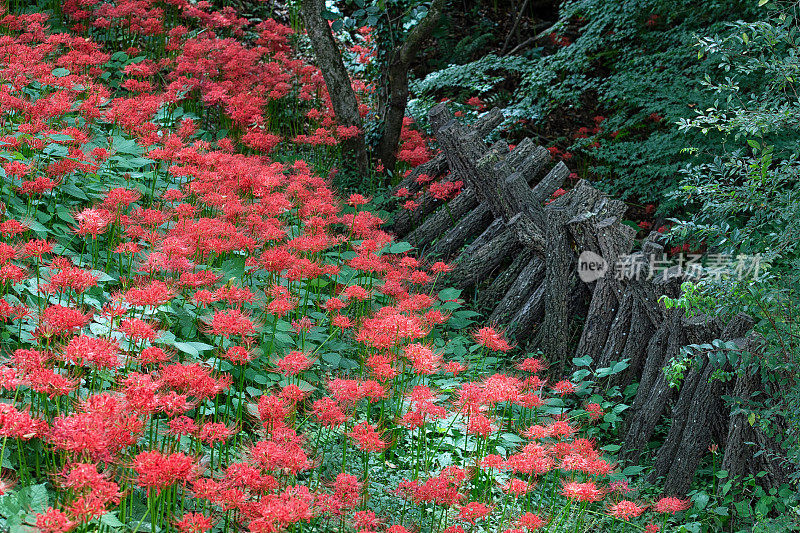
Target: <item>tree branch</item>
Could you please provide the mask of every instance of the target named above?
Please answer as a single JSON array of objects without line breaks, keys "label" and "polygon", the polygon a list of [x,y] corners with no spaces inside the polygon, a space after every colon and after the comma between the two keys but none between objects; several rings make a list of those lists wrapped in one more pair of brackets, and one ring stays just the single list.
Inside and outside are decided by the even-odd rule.
[{"label": "tree branch", "polygon": [[419,47],[426,38],[432,33],[439,21],[445,4],[445,0],[433,0],[429,8],[426,16],[418,25],[413,28],[408,37],[398,52],[398,59],[401,64],[407,67],[413,61]]}]

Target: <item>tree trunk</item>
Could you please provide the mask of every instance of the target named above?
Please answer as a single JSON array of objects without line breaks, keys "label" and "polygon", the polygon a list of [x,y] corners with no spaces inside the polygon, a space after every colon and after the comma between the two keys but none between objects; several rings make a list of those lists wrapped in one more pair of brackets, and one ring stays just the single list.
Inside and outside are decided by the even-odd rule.
[{"label": "tree trunk", "polygon": [[386,169],[393,172],[396,164],[396,154],[408,99],[408,76],[409,68],[424,40],[428,38],[435,28],[439,21],[445,4],[445,0],[433,0],[428,10],[426,17],[413,28],[403,44],[392,53],[390,61],[386,68],[383,89],[380,94],[384,96],[378,107],[379,116],[383,122],[383,132],[377,148],[377,155]]},{"label": "tree trunk", "polygon": [[337,44],[332,34],[328,23],[322,16],[325,6],[324,0],[302,0],[301,7],[302,17],[314,51],[317,63],[321,71],[329,93],[337,122],[343,126],[355,126],[359,128],[359,134],[343,143],[344,149],[353,155],[358,171],[364,175],[368,172],[369,164],[363,133],[363,126],[355,93],[352,87],[349,75],[345,67]]}]

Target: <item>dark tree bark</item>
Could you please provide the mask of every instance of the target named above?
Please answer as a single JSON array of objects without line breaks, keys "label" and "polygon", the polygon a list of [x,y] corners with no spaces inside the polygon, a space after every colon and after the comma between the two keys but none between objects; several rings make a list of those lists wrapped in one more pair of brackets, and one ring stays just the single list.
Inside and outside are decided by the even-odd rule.
[{"label": "dark tree bark", "polygon": [[379,94],[382,98],[379,104],[378,114],[383,123],[383,132],[376,151],[377,155],[387,170],[393,171],[396,163],[396,151],[398,146],[409,93],[408,88],[408,74],[410,66],[422,44],[431,34],[439,22],[445,4],[445,0],[433,0],[430,5],[426,17],[412,29],[405,41],[391,53],[391,58],[386,68],[383,86]]},{"label": "dark tree bark", "polygon": [[358,109],[358,104],[355,93],[352,87],[349,75],[345,67],[337,44],[332,34],[327,20],[323,18],[322,14],[325,8],[325,0],[302,0],[301,7],[302,17],[314,51],[317,63],[321,71],[329,93],[337,122],[342,126],[358,126],[360,133],[356,136],[343,142],[344,149],[353,155],[358,171],[366,175],[369,166],[367,153],[363,133],[363,124]]},{"label": "dark tree bark", "polygon": [[[760,481],[766,489],[777,488],[788,480],[791,464],[779,443],[769,436],[764,434],[757,425],[752,425],[748,419],[747,404],[755,396],[769,392],[762,380],[758,367],[754,365],[740,373],[737,377],[731,393],[734,403],[731,410],[724,446],[724,455],[719,469],[728,471],[730,479],[738,479],[747,474],[754,475],[764,472]],[[788,431],[785,419],[779,418],[774,421],[773,430],[775,434]],[[756,343],[754,339],[748,338],[746,348],[751,349]],[[755,453],[760,450],[764,453]]]},{"label": "dark tree bark", "polygon": [[563,367],[568,357],[569,327],[569,288],[573,265],[569,234],[566,224],[571,217],[567,208],[550,205],[546,211],[546,239],[548,247],[545,254],[545,277],[546,287],[544,307],[545,315],[540,336],[540,345],[546,358],[557,371]]}]

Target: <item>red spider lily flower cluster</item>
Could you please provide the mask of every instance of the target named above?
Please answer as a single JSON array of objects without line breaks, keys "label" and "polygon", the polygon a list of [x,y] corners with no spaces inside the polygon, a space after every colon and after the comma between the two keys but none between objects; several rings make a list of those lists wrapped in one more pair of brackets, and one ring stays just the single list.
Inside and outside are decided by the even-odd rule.
[{"label": "red spider lily flower cluster", "polygon": [[[182,0],[67,0],[59,6],[76,34],[50,32],[45,14],[5,15],[0,21],[0,108],[4,117],[0,146],[8,154],[2,193],[16,195],[26,210],[0,218],[0,326],[2,333],[0,376],[0,457],[13,457],[18,483],[0,479],[0,492],[10,497],[31,486],[47,485],[55,494],[50,507],[35,510],[35,527],[44,532],[95,531],[112,518],[131,524],[149,523],[150,530],[199,533],[214,530],[272,533],[285,530],[460,531],[475,526],[516,532],[543,528],[576,499],[611,520],[642,521],[649,511],[672,516],[688,506],[674,497],[641,506],[610,480],[618,469],[583,432],[580,417],[600,417],[603,408],[573,399],[578,384],[564,380],[549,386],[539,375],[547,365],[533,356],[502,372],[486,367],[488,357],[512,357],[513,345],[494,327],[479,327],[469,336],[450,325],[460,299],[426,292],[431,281],[452,267],[390,252],[393,241],[363,195],[354,194],[344,203],[306,160],[270,157],[284,146],[315,157],[359,132],[336,124],[322,75],[291,49],[292,29],[272,20],[252,25],[230,8],[215,11],[210,2]],[[415,166],[431,158],[425,137],[405,121],[398,160]],[[460,192],[461,181],[421,179],[431,197],[444,202]],[[114,35],[129,44],[122,67],[91,35]],[[278,124],[287,108],[303,119],[300,130]],[[354,52],[368,62],[371,37],[365,29]],[[228,133],[216,140],[203,129],[213,120]],[[377,501],[409,512],[390,513]],[[370,88],[355,80],[362,98]]]}]

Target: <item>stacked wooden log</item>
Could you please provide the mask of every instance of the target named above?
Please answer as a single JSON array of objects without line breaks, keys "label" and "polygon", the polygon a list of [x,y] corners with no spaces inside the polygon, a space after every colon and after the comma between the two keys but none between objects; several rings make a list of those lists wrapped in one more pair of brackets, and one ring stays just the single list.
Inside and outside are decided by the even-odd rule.
[{"label": "stacked wooden log", "polygon": [[[715,339],[737,342],[742,350],[752,349],[753,339],[746,337],[753,321],[743,314],[723,325],[711,317],[686,317],[681,310],[664,308],[661,296],[677,297],[686,272],[675,266],[656,271],[651,267],[663,261],[664,249],[657,232],[637,244],[635,230],[623,222],[625,203],[605,196],[586,181],[580,180],[564,195],[551,199],[570,174],[564,162],[553,165],[548,151],[527,138],[511,151],[505,142],[485,143],[484,138],[503,120],[498,111],[489,112],[471,128],[455,120],[444,104],[431,109],[430,122],[442,153],[413,172],[399,187],[418,192],[417,178],[424,174],[433,177],[450,172],[466,184],[462,192],[447,204],[423,193],[418,210],[399,215],[392,228],[398,236],[416,246],[428,259],[450,261],[454,269],[436,284],[465,290],[478,289],[475,304],[489,315],[490,321],[507,326],[506,334],[519,344],[542,351],[556,374],[566,371],[575,357],[591,356],[598,368],[627,360],[628,368],[612,377],[618,385],[639,384],[627,424],[621,456],[628,463],[636,463],[646,451],[663,417],[671,417],[670,430],[656,454],[653,479],[662,478],[666,493],[683,495],[689,488],[695,471],[712,441],[725,450],[723,462],[732,472],[746,473],[758,468],[769,470],[768,482],[775,484],[786,479],[779,463],[743,453],[744,442],[768,441],[737,414],[726,411],[722,397],[735,391],[748,391],[759,385],[751,374],[727,382],[711,379],[718,370],[730,370],[730,365],[705,360],[687,373],[680,390],[670,386],[662,370],[686,345],[708,343]],[[578,267],[584,256],[598,258],[608,271],[582,282]]]}]

